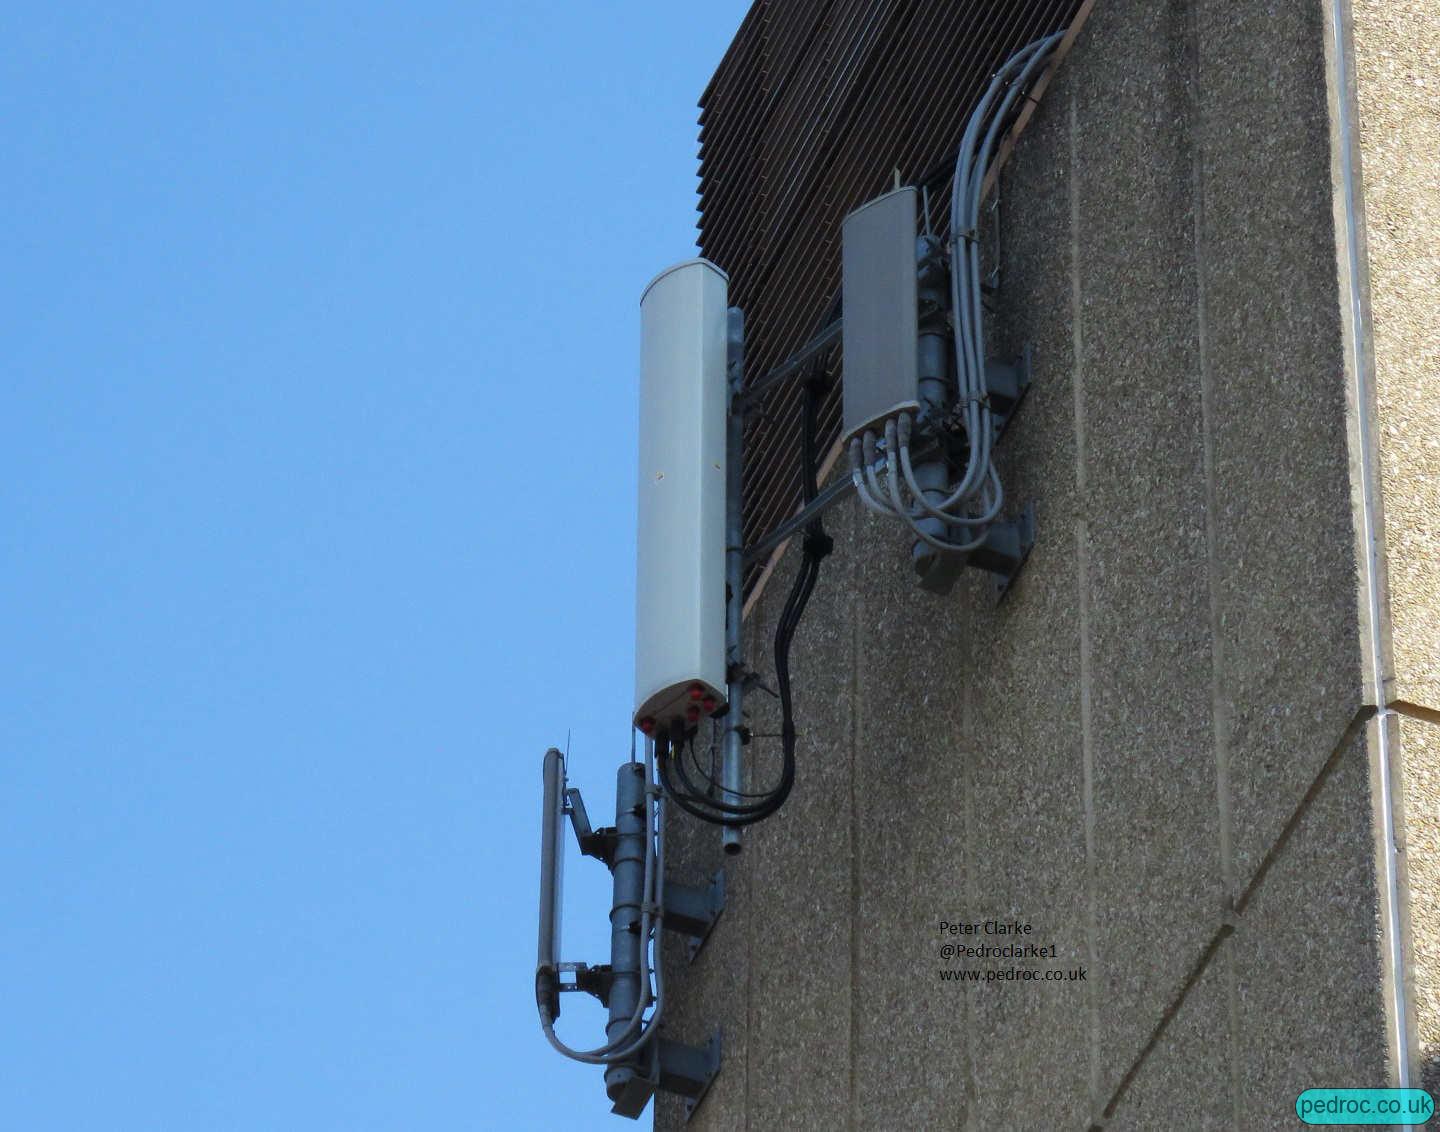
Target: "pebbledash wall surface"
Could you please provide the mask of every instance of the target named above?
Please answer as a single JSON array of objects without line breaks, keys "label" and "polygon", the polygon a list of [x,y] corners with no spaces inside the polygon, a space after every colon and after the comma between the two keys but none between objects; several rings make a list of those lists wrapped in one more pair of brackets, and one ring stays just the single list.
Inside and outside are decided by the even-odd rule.
[{"label": "pebbledash wall surface", "polygon": [[[1033,346],[1035,385],[1000,448],[1008,495],[1037,505],[1040,538],[1016,587],[998,605],[977,576],[942,599],[916,588],[901,532],[846,502],[827,521],[836,543],[794,646],[800,776],[784,811],[747,833],[743,855],[723,858],[717,831],[671,815],[672,876],[727,870],[729,908],[693,964],[669,948],[667,1033],[694,1042],[722,1029],[725,1064],[690,1129],[1255,1129],[1296,1127],[1295,1097],[1310,1087],[1421,1083],[1440,1094],[1440,7],[1428,0],[1097,0],[1005,171],[997,351]],[[1013,961],[942,958],[941,944],[1007,941],[941,934],[938,924],[1024,920],[1057,957],[1018,965],[1087,972],[1085,981],[952,983],[939,970],[1005,968]],[[798,556],[789,553],[762,587],[746,624],[751,658],[762,662]],[[772,700],[754,695],[756,732],[778,731]],[[661,1098],[656,1127],[686,1126],[679,1103]]]}]

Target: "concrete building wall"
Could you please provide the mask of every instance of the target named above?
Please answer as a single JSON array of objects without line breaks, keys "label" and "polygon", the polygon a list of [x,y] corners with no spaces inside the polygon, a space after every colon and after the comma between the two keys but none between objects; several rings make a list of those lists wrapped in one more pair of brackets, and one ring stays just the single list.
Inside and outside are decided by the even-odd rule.
[{"label": "concrete building wall", "polygon": [[[1002,444],[1001,469],[1010,499],[1035,501],[1040,539],[1016,587],[999,603],[978,575],[941,599],[916,588],[900,531],[847,502],[826,520],[836,541],[794,648],[801,767],[793,796],[779,815],[748,831],[743,856],[722,859],[717,831],[674,817],[670,851],[677,876],[727,868],[730,907],[697,961],[669,963],[668,1033],[691,1041],[722,1027],[725,1066],[689,1128],[812,1128],[1293,1128],[1295,1096],[1309,1086],[1392,1084],[1398,1072],[1387,964],[1394,953],[1382,840],[1381,749],[1392,753],[1402,800],[1400,886],[1417,944],[1404,939],[1413,1058],[1434,1057],[1439,1034],[1440,688],[1435,561],[1411,558],[1437,532],[1436,163],[1438,78],[1423,111],[1385,68],[1435,68],[1436,18],[1427,1],[1368,0],[1355,11],[1370,274],[1361,273],[1375,333],[1350,318],[1339,178],[1331,6],[1226,0],[1100,0],[1002,180],[1004,247],[996,353],[1033,346],[1036,383]],[[1086,968],[1085,982],[972,985],[939,982],[939,968],[1010,965],[940,958],[939,920],[1027,919],[1059,969]],[[1382,468],[1390,592],[1398,611],[1372,634],[1361,468]],[[746,624],[752,663],[765,658],[797,557],[787,554]],[[1363,443],[1359,400],[1378,384],[1378,449]],[[755,695],[754,731],[778,731],[774,702]],[[660,1100],[656,1127],[682,1127],[680,1105]],[[1388,694],[1376,695],[1374,640]]]}]

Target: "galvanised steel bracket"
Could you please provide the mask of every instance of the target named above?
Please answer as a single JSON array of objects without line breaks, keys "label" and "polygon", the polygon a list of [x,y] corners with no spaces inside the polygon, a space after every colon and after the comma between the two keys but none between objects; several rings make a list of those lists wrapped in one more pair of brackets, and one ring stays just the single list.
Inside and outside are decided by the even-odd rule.
[{"label": "galvanised steel bracket", "polygon": [[564,794],[564,812],[569,816],[574,833],[582,855],[594,857],[609,868],[613,867],[614,856],[618,835],[616,827],[603,827],[592,830],[580,791],[576,788],[567,788]]},{"label": "galvanised steel bracket", "polygon": [[725,875],[723,869],[715,871],[708,886],[681,885],[666,880],[663,901],[663,928],[689,937],[688,946],[689,958],[693,961],[708,938],[725,905]]},{"label": "galvanised steel bracket", "polygon": [[983,544],[970,552],[930,555],[916,560],[916,570],[920,577],[919,586],[929,592],[943,595],[949,593],[965,568],[977,568],[993,574],[997,601],[1008,591],[1033,547],[1035,540],[1035,505],[1030,501],[1018,517],[993,523],[988,529]]},{"label": "galvanised steel bracket", "polygon": [[[640,763],[624,762],[617,772],[616,825],[592,830],[579,789],[566,788],[560,752],[547,752],[547,812],[557,824],[562,813],[568,815],[583,853],[601,860],[612,874],[614,885],[611,913],[611,963],[592,967],[582,963],[554,963],[552,1016],[558,1016],[558,995],[565,992],[588,992],[608,1009],[607,1038],[636,1013],[645,973],[647,943],[640,935],[640,920],[645,911],[640,863],[645,859],[644,839],[649,835],[650,790]],[[669,1040],[656,1031],[639,1051],[605,1066],[605,1085],[615,1114],[637,1118],[657,1090],[676,1093],[685,1098],[692,1111],[719,1070],[720,1048],[718,1031],[705,1046],[695,1047]],[[724,877],[722,869],[704,887],[665,883],[661,921],[664,928],[689,936],[689,953],[692,959],[710,933],[724,906]],[[554,937],[542,922],[542,953],[553,961]],[[542,885],[542,911],[547,904],[557,887]],[[544,842],[558,849],[558,832],[552,829]]]},{"label": "galvanised steel bracket", "polygon": [[995,426],[994,433],[997,441],[1004,433],[1030,386],[1032,373],[1032,350],[1027,342],[1019,356],[1011,360],[989,359],[986,364],[986,381],[990,406]]},{"label": "galvanised steel bracket", "polygon": [[721,1060],[721,1034],[718,1027],[704,1046],[691,1046],[657,1036],[638,1057],[640,1064],[626,1083],[624,1090],[615,1098],[612,1113],[634,1119],[639,1117],[655,1093],[659,1090],[684,1097],[687,1120],[693,1115],[719,1072]]}]

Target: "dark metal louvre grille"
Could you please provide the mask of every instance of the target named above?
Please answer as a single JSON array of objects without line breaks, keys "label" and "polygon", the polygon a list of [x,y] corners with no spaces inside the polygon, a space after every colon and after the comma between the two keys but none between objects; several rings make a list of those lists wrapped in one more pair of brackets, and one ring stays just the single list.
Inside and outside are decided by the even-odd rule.
[{"label": "dark metal louvre grille", "polygon": [[[937,232],[948,229],[948,167],[966,119],[996,68],[1020,47],[1045,34],[1067,28],[1089,5],[1081,0],[755,0],[700,101],[700,251],[730,274],[732,302],[746,309],[748,381],[761,376],[802,346],[826,321],[839,294],[839,223],[848,212],[889,187],[897,169],[904,184],[941,176],[931,200]],[[797,509],[801,501],[798,437],[801,389],[794,381],[774,390],[746,430],[745,542],[752,545]],[[840,433],[840,389],[837,381],[826,396],[819,418],[826,451]],[[761,575],[758,563],[747,573],[747,591]],[[826,362],[838,372],[838,346]]]}]

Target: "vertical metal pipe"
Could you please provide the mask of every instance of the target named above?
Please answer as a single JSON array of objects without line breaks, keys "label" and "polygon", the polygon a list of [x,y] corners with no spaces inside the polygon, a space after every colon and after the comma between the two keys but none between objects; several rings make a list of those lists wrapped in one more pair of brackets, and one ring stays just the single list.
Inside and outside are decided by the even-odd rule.
[{"label": "vertical metal pipe", "polygon": [[[641,933],[646,847],[649,830],[645,769],[642,764],[625,762],[617,773],[615,840],[613,860],[613,897],[611,913],[611,982],[608,1005],[607,1039],[613,1042],[623,1034],[633,1018],[641,994],[642,964],[646,942]],[[605,1075],[607,1093],[612,1101],[617,1100],[635,1073],[635,1059],[628,1058],[607,1068]]]},{"label": "vertical metal pipe", "polygon": [[[935,419],[947,409],[953,397],[948,376],[950,333],[944,317],[948,294],[948,281],[941,265],[939,238],[925,234],[917,240],[918,295],[921,308],[928,311],[920,323],[917,359],[918,393],[922,418]],[[914,468],[916,481],[931,504],[942,502],[948,493],[949,473],[943,460],[932,460]],[[943,539],[948,535],[946,525],[941,519],[927,517],[918,524],[930,536]],[[919,570],[923,561],[937,552],[920,539],[912,546],[912,557]],[[898,458],[889,453],[886,460]]]},{"label": "vertical metal pipe", "polygon": [[[727,706],[724,722],[722,777],[725,802],[739,805],[742,788],[743,730],[743,513],[742,505],[744,416],[739,402],[744,376],[744,313],[739,307],[730,307],[728,313],[727,339],[728,343],[727,368],[730,399],[730,409],[727,423],[726,552],[727,619],[726,626]],[[724,853],[735,855],[742,850],[741,829],[726,825],[721,833]]]},{"label": "vertical metal pipe", "polygon": [[1390,737],[1395,711],[1387,703],[1384,637],[1388,613],[1381,590],[1385,567],[1378,514],[1381,487],[1377,482],[1376,427],[1372,419],[1374,378],[1361,243],[1360,190],[1357,165],[1358,143],[1352,124],[1358,116],[1353,57],[1353,34],[1344,0],[1333,0],[1331,11],[1333,54],[1331,79],[1339,135],[1334,140],[1341,177],[1344,238],[1342,266],[1350,308],[1350,342],[1360,454],[1359,465],[1363,561],[1362,568],[1366,595],[1372,694],[1378,711],[1376,738],[1386,926],[1385,939],[1391,998],[1389,1009],[1398,1088],[1410,1088],[1412,1083],[1411,1008],[1407,1000],[1405,930],[1399,874],[1401,865],[1395,820],[1396,809]]}]

